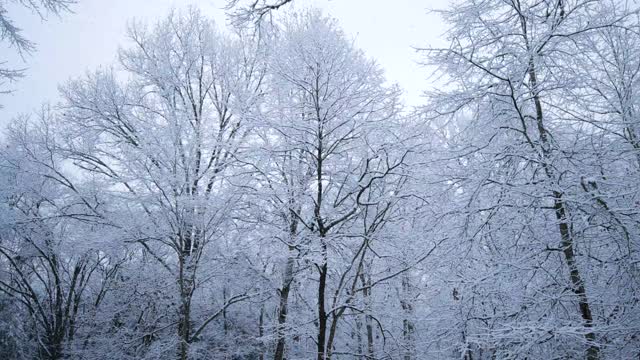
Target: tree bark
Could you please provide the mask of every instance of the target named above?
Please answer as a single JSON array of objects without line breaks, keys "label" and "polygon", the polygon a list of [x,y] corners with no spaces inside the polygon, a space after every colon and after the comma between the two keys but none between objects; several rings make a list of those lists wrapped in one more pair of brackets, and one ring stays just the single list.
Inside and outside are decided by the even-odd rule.
[{"label": "tree bark", "polygon": [[567,219],[567,214],[566,207],[562,198],[562,194],[556,191],[554,194],[554,204],[555,212],[561,236],[561,246],[570,275],[572,286],[571,290],[577,297],[580,311],[585,327],[588,331],[584,335],[588,343],[586,360],[595,360],[599,359],[600,348],[595,343],[595,335],[592,330],[593,324],[593,319],[584,283],[578,268],[574,251],[574,247],[571,229]]},{"label": "tree bark", "polygon": [[[259,334],[259,338],[263,339],[264,333],[264,306],[261,306],[260,310],[259,321],[259,330],[258,328]],[[265,351],[261,349],[260,351],[259,360],[264,360],[265,356]]]},{"label": "tree bark", "polygon": [[414,337],[414,324],[410,318],[413,313],[413,305],[409,299],[411,295],[411,287],[410,280],[406,275],[402,279],[402,287],[401,306],[404,312],[403,327],[403,337],[405,349],[403,357],[404,360],[411,360],[414,354],[414,343],[413,345]]},{"label": "tree bark", "polygon": [[362,273],[361,278],[364,290],[363,291],[363,295],[364,303],[366,311],[365,316],[365,324],[367,339],[367,359],[374,359],[375,357],[374,333],[373,324],[372,318],[370,314],[371,310],[371,282],[369,277],[363,274]]},{"label": "tree bark", "polygon": [[[318,323],[317,346],[317,360],[325,360],[326,327],[327,325],[327,315],[325,307],[325,297],[327,273],[327,264],[325,260],[324,262],[319,268],[318,302]],[[323,244],[323,249],[326,253],[326,245]]]},{"label": "tree bark", "polygon": [[189,261],[189,257],[182,259],[180,266],[180,277],[179,281],[180,289],[180,302],[178,330],[179,340],[178,357],[180,360],[184,360],[188,359],[188,351],[191,332],[191,325],[192,327],[190,316],[191,296],[193,288],[193,282],[189,275],[188,266],[184,263]]},{"label": "tree bark", "polygon": [[[286,341],[286,334],[285,329],[288,312],[288,301],[290,289],[293,278],[294,264],[295,260],[292,254],[290,253],[285,267],[283,283],[280,293],[278,316],[277,339],[276,349],[275,351],[274,360],[283,360],[284,358]],[[289,251],[294,250],[290,247]]]}]

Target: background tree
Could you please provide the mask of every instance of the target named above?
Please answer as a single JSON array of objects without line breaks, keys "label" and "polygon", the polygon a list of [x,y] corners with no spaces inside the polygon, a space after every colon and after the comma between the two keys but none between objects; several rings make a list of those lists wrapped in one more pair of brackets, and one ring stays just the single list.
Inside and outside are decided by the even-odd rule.
[{"label": "background tree", "polygon": [[[89,184],[79,185],[65,166],[57,150],[59,140],[49,111],[43,110],[39,121],[23,120],[14,124],[9,133],[8,148],[2,153],[3,222],[0,237],[0,263],[2,267],[0,291],[13,302],[12,308],[25,322],[22,334],[17,333],[23,346],[5,355],[9,358],[63,359],[77,353],[75,341],[84,334],[117,270],[122,253],[117,246],[105,247],[111,238],[95,232],[105,226],[103,218],[96,210],[101,204]],[[9,325],[20,330],[20,321]]]}]

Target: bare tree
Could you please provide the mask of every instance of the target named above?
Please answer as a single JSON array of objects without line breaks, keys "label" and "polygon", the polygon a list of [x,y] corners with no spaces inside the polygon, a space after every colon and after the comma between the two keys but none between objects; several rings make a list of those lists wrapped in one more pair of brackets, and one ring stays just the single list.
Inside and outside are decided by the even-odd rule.
[{"label": "bare tree", "polygon": [[[297,176],[288,189],[299,189],[289,195],[289,201],[282,201],[289,224],[295,224],[292,234],[300,232],[305,242],[297,245],[317,272],[316,321],[317,359],[331,359],[340,320],[345,313],[354,309],[350,304],[358,294],[369,293],[373,283],[360,284],[369,248],[378,228],[382,228],[398,199],[405,174],[405,162],[409,149],[403,147],[402,136],[393,136],[398,119],[398,90],[383,86],[384,79],[377,66],[352,47],[332,21],[313,11],[284,20],[284,28],[276,36],[275,55],[271,62],[273,99],[268,105],[271,110],[269,128],[276,143],[272,148],[279,164],[290,162],[299,175],[284,173],[281,181],[286,182],[289,176]],[[280,328],[286,320],[286,286],[281,291]],[[275,359],[282,359],[284,339],[279,332]],[[290,257],[285,270],[285,285],[291,281]],[[330,269],[335,257],[349,260]],[[363,231],[358,225],[357,219],[363,222]],[[383,279],[372,279],[378,284]]]},{"label": "bare tree", "polygon": [[118,63],[62,85],[62,103],[31,118],[17,119],[8,130],[0,160],[0,357],[21,359],[102,358],[253,359],[494,359],[583,358],[591,360],[635,358],[640,354],[640,185],[639,104],[640,45],[638,11],[630,2],[588,0],[463,0],[440,12],[449,25],[450,47],[423,49],[443,83],[427,94],[425,107],[409,111],[402,105],[400,88],[386,81],[382,68],[360,51],[333,19],[313,10],[297,13],[278,12],[293,1],[229,1],[229,10],[243,22],[225,34],[195,9],[173,13],[151,28],[134,22],[129,29],[129,45],[119,52]]},{"label": "bare tree", "polygon": [[118,84],[112,72],[99,72],[83,80],[71,82],[62,90],[66,99],[64,116],[69,125],[66,155],[80,169],[119,189],[114,200],[125,201],[133,217],[140,219],[138,224],[127,232],[130,241],[136,242],[174,278],[179,298],[177,326],[178,340],[178,358],[185,359],[189,356],[189,344],[198,340],[210,324],[223,315],[226,308],[249,297],[247,293],[226,294],[219,309],[211,312],[196,324],[192,318],[193,297],[199,286],[215,277],[204,273],[201,264],[211,251],[221,250],[221,239],[232,235],[223,233],[223,226],[232,221],[234,208],[242,196],[232,179],[235,169],[242,167],[241,152],[251,128],[248,124],[262,77],[262,68],[252,53],[245,52],[245,44],[217,33],[210,22],[193,8],[186,13],[170,15],[150,32],[134,24],[129,33],[134,46],[119,53],[122,66],[133,78],[125,85]]},{"label": "bare tree", "polygon": [[97,198],[91,198],[72,180],[72,176],[62,164],[63,160],[56,148],[58,139],[48,111],[43,111],[41,120],[33,122],[27,119],[14,123],[9,133],[9,143],[11,147],[2,154],[3,192],[3,208],[6,212],[2,218],[9,221],[3,224],[0,236],[0,261],[3,270],[0,279],[0,292],[8,295],[23,309],[31,327],[29,333],[33,338],[35,350],[29,350],[23,355],[43,359],[61,359],[74,353],[73,343],[79,332],[86,324],[83,319],[99,307],[109,283],[117,272],[119,258],[117,249],[113,248],[109,251],[101,251],[107,238],[95,238],[91,233],[97,228],[105,228],[104,219],[95,211],[100,204]]},{"label": "bare tree", "polygon": [[[530,287],[571,293],[572,306],[580,317],[581,323],[576,329],[583,337],[587,359],[600,359],[603,339],[597,335],[596,303],[588,292],[596,290],[588,253],[594,244],[581,225],[576,189],[578,174],[585,170],[578,166],[583,151],[588,151],[591,130],[572,125],[582,112],[565,89],[580,89],[583,75],[571,76],[572,56],[587,50],[579,44],[604,29],[617,28],[628,13],[614,11],[604,2],[582,1],[464,1],[441,13],[450,25],[449,39],[452,45],[445,49],[427,49],[430,63],[438,66],[452,84],[445,90],[432,92],[433,117],[451,121],[448,128],[449,150],[457,149],[460,159],[451,158],[463,172],[450,176],[449,181],[457,183],[455,191],[465,204],[467,219],[461,228],[466,237],[486,239],[485,247],[467,251],[466,256],[487,256],[490,260],[486,268],[479,267],[477,271],[490,271],[491,267],[510,262],[504,255],[512,250],[514,256],[533,256],[531,265],[521,267],[532,279],[520,289],[526,294]],[[476,305],[485,294],[473,285],[463,296],[473,315],[466,317],[465,326],[472,323],[491,328],[495,316],[486,314],[498,310],[498,305],[483,301],[484,306]],[[500,336],[496,339],[498,349],[483,347],[481,339],[472,338],[473,329],[462,330],[462,357],[470,358],[487,351],[504,356],[517,356],[519,349],[502,348]],[[563,286],[557,278],[544,279],[537,276],[542,269],[550,274],[558,265],[551,261],[552,254],[561,254],[568,284]],[[553,303],[546,306],[527,304],[512,313],[513,318],[528,318],[532,306],[542,312],[539,316],[560,316]],[[541,334],[529,340],[537,346],[521,351],[543,351],[548,337]],[[510,242],[509,237],[533,239],[524,247],[520,241]],[[551,236],[559,238],[558,245],[549,244],[545,239]],[[502,242],[500,233],[512,233]],[[549,332],[555,334],[559,331],[552,324]],[[589,69],[573,69],[582,74]],[[461,299],[458,288],[455,300]],[[496,225],[503,231],[495,232]],[[556,231],[550,232],[552,223]]]}]

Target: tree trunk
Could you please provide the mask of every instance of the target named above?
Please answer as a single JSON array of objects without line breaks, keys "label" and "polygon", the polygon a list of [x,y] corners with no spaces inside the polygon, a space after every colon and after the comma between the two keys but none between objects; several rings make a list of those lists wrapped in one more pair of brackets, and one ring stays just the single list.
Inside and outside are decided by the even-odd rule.
[{"label": "tree trunk", "polygon": [[285,329],[288,311],[288,301],[290,289],[293,278],[294,264],[295,260],[291,252],[293,250],[290,246],[290,253],[285,268],[282,289],[280,290],[280,294],[278,314],[277,341],[274,360],[284,360],[286,340],[286,334]]},{"label": "tree trunk", "polygon": [[584,282],[577,266],[574,250],[573,240],[570,226],[567,220],[567,214],[566,207],[562,198],[562,193],[554,191],[554,204],[555,212],[561,236],[561,245],[565,260],[570,272],[570,278],[572,285],[572,292],[577,296],[580,312],[585,326],[588,330],[584,336],[588,343],[587,355],[586,360],[598,360],[600,348],[595,343],[595,334],[591,331],[593,324],[593,319],[585,288]]},{"label": "tree trunk", "polygon": [[360,316],[355,316],[355,321],[356,327],[355,332],[356,336],[358,353],[363,355],[364,351],[364,346],[362,336],[362,324]]},{"label": "tree trunk", "polygon": [[373,322],[372,318],[370,314],[372,310],[371,307],[371,285],[370,278],[363,274],[361,278],[362,278],[363,288],[364,286],[363,294],[365,309],[365,323],[367,338],[367,359],[375,359],[374,331],[373,326]]},{"label": "tree trunk", "polygon": [[[327,264],[325,260],[324,262],[319,268],[318,302],[318,323],[317,346],[317,360],[325,360],[326,327],[327,325],[327,316],[325,306],[325,295],[327,275]],[[326,245],[323,244],[323,249],[326,253]]]},{"label": "tree trunk", "polygon": [[410,300],[411,294],[411,286],[409,277],[405,275],[402,279],[402,287],[401,306],[404,312],[403,327],[403,337],[405,349],[403,358],[406,360],[411,360],[414,354],[414,346],[413,341],[414,329],[414,325],[411,319],[413,312],[413,305]]},{"label": "tree trunk", "polygon": [[[259,323],[259,338],[262,339],[264,335],[264,306],[261,306],[260,310]],[[262,348],[260,351],[259,360],[264,360],[264,356],[265,352]]]},{"label": "tree trunk", "polygon": [[191,303],[191,298],[193,291],[193,284],[194,280],[191,275],[190,256],[183,256],[180,262],[179,287],[180,285],[180,304],[178,330],[179,340],[178,357],[180,360],[184,360],[188,359],[188,351],[192,325],[190,317]]}]

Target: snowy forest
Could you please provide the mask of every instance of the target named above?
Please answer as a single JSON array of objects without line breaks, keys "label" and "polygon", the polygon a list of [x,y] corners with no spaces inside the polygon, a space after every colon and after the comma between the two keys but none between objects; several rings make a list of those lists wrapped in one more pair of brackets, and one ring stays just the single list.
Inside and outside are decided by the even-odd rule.
[{"label": "snowy forest", "polygon": [[[432,86],[425,90],[421,106],[404,106],[401,87],[386,79],[383,67],[361,50],[331,15],[314,8],[292,8],[298,0],[234,0],[227,7],[233,26],[218,25],[195,6],[171,12],[155,23],[131,22],[115,63],[78,75],[59,86],[60,100],[12,120],[3,131],[0,149],[0,359],[221,359],[225,360],[434,359],[638,359],[640,355],[640,3],[630,0],[457,0],[437,12],[446,23],[446,47],[417,48]],[[23,37],[0,1],[0,38],[17,52],[30,52],[33,44]],[[74,0],[18,0],[20,5],[64,16]],[[0,62],[0,83],[19,85],[22,69],[6,69]]]}]

